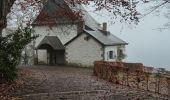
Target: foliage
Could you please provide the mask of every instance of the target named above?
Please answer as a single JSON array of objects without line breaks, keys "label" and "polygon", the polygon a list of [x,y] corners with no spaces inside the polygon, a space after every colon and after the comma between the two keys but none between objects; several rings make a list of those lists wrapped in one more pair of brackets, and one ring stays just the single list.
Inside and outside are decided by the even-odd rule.
[{"label": "foliage", "polygon": [[125,54],[121,54],[117,56],[117,60],[120,61],[121,61],[126,58],[127,55]]},{"label": "foliage", "polygon": [[117,52],[117,61],[121,61],[120,62],[124,59],[125,59],[127,55],[125,54],[121,48],[122,47],[118,47]]},{"label": "foliage", "polygon": [[7,80],[13,80],[15,79],[17,75],[16,72],[17,72],[16,67],[19,63],[20,62],[21,54],[21,53],[25,46],[29,43],[38,36],[32,36],[32,34],[33,30],[28,27],[27,27],[23,29],[20,28],[18,29],[13,33],[9,34],[3,37],[0,37],[0,48],[1,46],[0,53],[0,78]]},{"label": "foliage", "polygon": [[[84,12],[84,9],[80,9],[78,6],[81,4],[87,5],[92,4],[94,4],[95,11],[98,11],[103,10],[107,11],[111,14],[113,15],[111,17],[113,21],[113,19],[120,20],[120,22],[124,22],[129,24],[133,23],[137,24],[139,21],[140,13],[137,9],[138,4],[142,2],[146,3],[146,0],[27,0],[19,1],[21,0],[16,0],[14,4],[8,17],[8,18],[12,20],[14,17],[12,16],[16,16],[17,22],[17,23],[21,23],[24,21],[20,19],[24,16],[25,21],[29,22],[30,20],[34,20],[34,19],[38,14],[40,10],[41,12],[42,6],[43,3],[50,1],[53,3],[59,7],[56,9],[61,9],[61,12],[55,12],[53,16],[55,15],[57,19],[58,16],[66,16],[70,18],[68,19],[72,19],[74,20],[78,18],[82,18],[82,16],[85,16],[80,12]],[[42,16],[38,16],[38,19],[48,21],[50,16],[47,15],[49,14],[45,12],[40,14]],[[69,10],[68,10],[66,5],[63,5],[63,1],[67,3],[67,5],[74,11],[71,13],[69,13]],[[18,11],[22,13],[18,14]]]},{"label": "foliage", "polygon": [[33,73],[30,72],[32,71],[25,69],[21,69],[19,68],[17,72],[18,78],[14,81],[8,82],[10,81],[6,82],[0,83],[0,100],[14,100],[18,99],[17,95],[17,93],[18,95],[17,90],[21,90],[26,88],[23,86],[29,82],[27,82],[28,78],[27,76],[29,76],[33,74]]},{"label": "foliage", "polygon": [[[166,6],[165,5],[170,3],[169,0],[160,0],[160,4],[154,4],[154,1],[158,2],[158,0],[64,0],[69,6],[75,6],[81,4],[89,5],[92,1],[94,4],[97,12],[98,11],[103,9],[113,14],[112,17],[112,19],[120,19],[120,22],[130,23],[129,24],[133,23],[137,24],[141,18],[140,13],[137,8],[139,5],[144,4],[150,2],[155,6],[146,14],[145,14],[141,16],[145,16],[151,13],[162,6]],[[20,8],[22,12],[25,17],[25,18],[29,19],[30,18],[29,15],[32,14],[31,15],[39,10],[41,10],[43,4],[49,0],[47,0],[11,0],[0,0],[6,2],[7,2],[2,8],[2,10],[5,10],[6,7],[8,9],[6,13],[6,15],[9,11],[10,7],[11,9],[11,13],[15,13],[14,8],[18,9]],[[54,0],[56,5],[57,5],[64,10],[66,8],[59,4],[62,0]],[[11,5],[14,3],[13,7],[11,8]],[[77,14],[77,12],[75,12],[73,13]],[[29,13],[27,12],[31,12],[32,13]],[[80,11],[80,10],[81,9],[77,10]],[[15,1],[15,3],[13,2]],[[57,14],[56,16],[58,16]],[[6,18],[5,16],[4,18]]]}]

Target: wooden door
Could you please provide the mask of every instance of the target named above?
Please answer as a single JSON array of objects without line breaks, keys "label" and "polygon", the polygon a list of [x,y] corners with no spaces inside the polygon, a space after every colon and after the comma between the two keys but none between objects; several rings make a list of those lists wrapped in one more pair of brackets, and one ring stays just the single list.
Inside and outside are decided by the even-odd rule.
[{"label": "wooden door", "polygon": [[57,51],[56,52],[56,64],[62,65],[60,64],[65,64],[65,51],[63,50],[59,50]]}]

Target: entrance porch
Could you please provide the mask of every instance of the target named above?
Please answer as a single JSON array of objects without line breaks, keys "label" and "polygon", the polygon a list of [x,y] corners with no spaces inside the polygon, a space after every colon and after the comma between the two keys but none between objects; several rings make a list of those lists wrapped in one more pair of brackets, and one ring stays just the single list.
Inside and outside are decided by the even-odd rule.
[{"label": "entrance porch", "polygon": [[[65,48],[57,36],[45,36],[44,38],[37,47],[36,49],[37,61],[38,59],[37,64],[57,65],[65,64]],[[44,61],[40,61],[39,59],[42,59],[43,57]],[[44,52],[39,52],[39,51],[43,51]]]}]

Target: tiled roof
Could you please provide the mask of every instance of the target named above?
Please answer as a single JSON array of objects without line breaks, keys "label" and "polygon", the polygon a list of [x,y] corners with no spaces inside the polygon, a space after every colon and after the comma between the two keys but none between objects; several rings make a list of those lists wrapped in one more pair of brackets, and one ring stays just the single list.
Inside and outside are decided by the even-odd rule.
[{"label": "tiled roof", "polygon": [[41,10],[39,15],[37,17],[32,24],[33,25],[45,25],[50,24],[63,23],[72,22],[78,19],[74,16],[74,14],[67,4],[63,1],[65,0],[48,0],[44,5],[43,9]]},{"label": "tiled roof", "polygon": [[94,29],[101,29],[100,23],[97,22],[88,12],[82,5],[77,5],[77,7],[76,5],[77,9],[81,11],[83,19],[85,23],[85,25],[86,25],[91,28]]},{"label": "tiled roof", "polygon": [[98,30],[93,31],[85,30],[83,30],[93,37],[99,41],[104,45],[127,45],[127,43],[114,35],[109,32],[105,32]]},{"label": "tiled roof", "polygon": [[127,43],[114,35],[107,31],[102,31],[100,30],[101,28],[100,24],[85,10],[83,6],[79,5],[77,6],[79,10],[80,9],[83,15],[83,17],[82,15],[84,22],[85,20],[85,27],[84,31],[88,33],[88,34],[92,36],[96,39],[101,43],[104,45],[127,45]]}]

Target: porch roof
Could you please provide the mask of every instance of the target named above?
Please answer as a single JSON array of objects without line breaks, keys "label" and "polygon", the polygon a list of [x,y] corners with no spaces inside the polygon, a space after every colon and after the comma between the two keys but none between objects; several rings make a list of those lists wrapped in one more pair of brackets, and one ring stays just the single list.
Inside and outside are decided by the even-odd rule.
[{"label": "porch roof", "polygon": [[[64,45],[61,42],[57,36],[45,36],[44,39],[40,42],[40,44],[37,46],[37,49],[48,49],[48,46],[52,47],[53,48],[53,50],[64,50],[65,48]],[[47,45],[49,45],[47,46]]]}]

